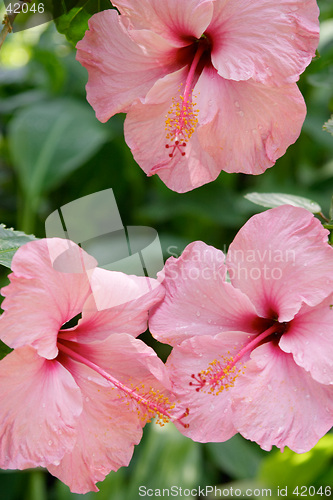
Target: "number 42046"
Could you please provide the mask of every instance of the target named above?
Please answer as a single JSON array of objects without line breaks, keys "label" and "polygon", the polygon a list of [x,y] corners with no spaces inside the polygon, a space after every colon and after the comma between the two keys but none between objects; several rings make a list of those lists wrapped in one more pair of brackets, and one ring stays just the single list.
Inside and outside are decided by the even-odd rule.
[{"label": "number 42046", "polygon": [[304,486],[298,487],[298,486],[293,490],[293,495],[300,496],[307,496],[314,497],[315,495],[324,496],[328,496],[330,497],[332,492],[330,486],[326,486],[324,489],[322,486],[316,489],[314,486]]},{"label": "number 42046", "polygon": [[7,14],[17,14],[21,12],[24,13],[30,12],[37,13],[44,13],[44,4],[42,3],[35,4],[35,3],[31,4],[24,2],[26,3],[19,3],[15,2],[17,3],[9,3],[6,9]]}]

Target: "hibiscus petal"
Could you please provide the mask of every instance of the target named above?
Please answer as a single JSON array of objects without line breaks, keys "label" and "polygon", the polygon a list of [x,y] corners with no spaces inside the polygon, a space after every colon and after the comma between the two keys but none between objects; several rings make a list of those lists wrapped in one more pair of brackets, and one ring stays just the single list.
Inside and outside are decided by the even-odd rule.
[{"label": "hibiscus petal", "polygon": [[243,376],[239,378],[233,392],[233,403],[234,415],[233,422],[236,428],[245,438],[255,441],[264,449],[269,451],[273,445],[282,448],[286,446],[298,453],[308,452],[317,442],[333,426],[333,388],[318,383],[302,368],[296,365],[291,354],[286,354],[270,342],[255,349],[251,355],[253,362],[248,363]]},{"label": "hibiscus petal", "polygon": [[[72,374],[82,391],[84,407],[77,426],[78,434],[77,443],[72,452],[66,455],[58,467],[52,466],[48,468],[50,472],[70,486],[72,492],[83,493],[93,490],[98,491],[95,483],[102,480],[112,470],[118,470],[119,467],[128,465],[133,453],[134,444],[138,444],[142,435],[142,428],[146,421],[143,411],[129,397],[87,366],[65,356],[63,363]],[[86,359],[94,363],[132,390],[139,386],[143,391],[149,391],[150,386],[155,392],[159,389],[169,396],[168,387],[170,383],[165,366],[153,350],[140,341],[126,334],[112,336],[105,341],[88,344],[69,342],[65,343]]]},{"label": "hibiscus petal", "polygon": [[310,307],[304,304],[291,323],[286,334],[281,337],[279,345],[282,350],[287,353],[292,353],[296,363],[310,373],[315,380],[323,384],[329,384],[333,385],[333,295],[315,307]]},{"label": "hibiscus petal", "polygon": [[230,275],[232,283],[249,297],[261,316],[272,318],[278,316],[279,322],[286,322],[291,320],[299,310],[302,302],[314,307],[332,293],[333,283],[333,250],[327,242],[328,231],[322,227],[321,222],[305,209],[284,205],[254,216],[241,228],[229,248],[226,262]]},{"label": "hibiscus petal", "polygon": [[[171,67],[178,65],[169,54],[173,47],[160,37],[151,33],[149,37],[150,43],[149,47],[141,47],[133,40],[123,23],[121,18],[115,10],[106,10],[92,16],[89,21],[89,28],[84,37],[77,45],[77,60],[88,70],[89,78],[86,88],[88,101],[95,110],[97,118],[104,123],[115,113],[127,111],[130,104],[137,99],[144,96],[157,80],[169,72]],[[149,38],[145,37],[146,43]]]},{"label": "hibiscus petal", "polygon": [[200,111],[198,116],[199,124],[197,131],[200,145],[225,172],[241,172],[249,174],[260,174],[273,165],[277,159],[284,154],[288,146],[295,142],[299,135],[306,115],[306,109],[304,100],[296,84],[278,88],[265,86],[252,80],[244,82],[234,82],[221,78],[213,68],[205,68],[199,79],[194,91],[197,96],[198,107]]},{"label": "hibiscus petal", "polygon": [[129,276],[122,273],[96,268],[93,272],[91,278],[92,293],[84,305],[82,313],[82,319],[75,329],[60,332],[59,337],[71,340],[77,339],[81,342],[93,342],[97,340],[103,340],[115,333],[127,333],[137,337],[147,329],[148,313],[149,309],[163,298],[165,293],[164,287],[156,280],[145,277]]},{"label": "hibiscus petal", "polygon": [[87,271],[96,266],[96,261],[71,241],[54,238],[30,242],[19,248],[14,257],[12,263],[13,273],[9,276],[11,283],[0,292],[6,297],[1,306],[5,312],[0,318],[0,337],[8,345],[13,348],[29,345],[35,348],[41,356],[50,359],[55,358],[58,352],[56,344],[58,332],[61,326],[82,311],[82,307],[90,292],[90,286]]},{"label": "hibiscus petal", "polygon": [[198,335],[215,335],[221,331],[236,330],[254,332],[256,312],[249,299],[241,292],[225,281],[225,268],[223,264],[224,256],[222,252],[201,242],[194,242],[186,247],[181,257],[177,259],[169,258],[164,268],[165,276],[163,283],[166,290],[165,300],[152,309],[150,316],[149,327],[151,332],[158,340],[174,345],[181,343],[184,339]]},{"label": "hibiscus petal", "polygon": [[227,363],[222,358],[230,358],[230,354],[237,352],[242,346],[248,342],[248,335],[241,332],[226,332],[213,336],[205,335],[188,339],[173,349],[166,365],[169,371],[175,395],[180,401],[182,406],[189,409],[189,415],[185,418],[190,427],[184,428],[176,423],[180,431],[185,435],[196,441],[202,442],[215,441],[220,442],[229,439],[237,432],[233,424],[231,405],[233,398],[233,388],[225,389],[217,395],[209,393],[210,387],[197,391],[196,382],[192,375],[197,376],[203,370],[207,370],[210,363],[217,359],[221,362],[223,368]]},{"label": "hibiscus petal", "polygon": [[48,465],[48,471],[69,486],[72,492],[79,493],[85,493],[89,491],[98,491],[95,482],[104,480],[105,476],[112,470],[118,470],[119,467],[128,465],[133,453],[134,445],[139,443],[142,434],[142,430],[136,415],[128,411],[125,405],[121,405],[116,391],[111,388],[108,383],[89,368],[82,364],[68,359],[63,363],[72,374],[76,382],[81,389],[83,400],[83,411],[76,426],[77,432],[77,440],[73,449],[63,457],[59,465]]},{"label": "hibiscus petal", "polygon": [[1,468],[10,469],[16,468],[21,469],[40,466],[44,467],[51,463],[58,463],[66,453],[71,451],[76,441],[76,422],[82,410],[82,402],[80,390],[69,372],[59,362],[42,359],[31,347],[23,347],[12,352],[0,362],[0,397],[1,401],[0,412],[1,429],[0,438],[0,458]]},{"label": "hibiscus petal", "polygon": [[117,0],[112,3],[120,10],[121,14],[128,17],[133,28],[140,29],[146,28],[151,30],[176,43],[180,46],[187,44],[195,38],[199,39],[210,23],[213,13],[213,0],[190,0],[179,2],[179,0],[169,0],[165,2],[158,0],[142,0],[139,2],[136,0]]},{"label": "hibiscus petal", "polygon": [[79,342],[77,343],[73,342],[69,343],[74,350],[84,357],[97,365],[121,382],[125,384],[131,384],[136,385],[142,382],[146,384],[170,390],[170,381],[165,366],[155,353],[153,349],[140,340],[134,338],[129,334],[115,334],[100,342],[89,343]]},{"label": "hibiscus petal", "polygon": [[242,0],[223,1],[219,0],[214,3],[214,11],[212,22],[207,30],[207,34],[213,40],[212,59],[213,64],[222,77],[233,80],[246,80],[252,78],[259,82],[280,85],[297,81],[300,75],[311,61],[319,41],[319,24],[318,19],[319,9],[315,0],[280,0],[276,2],[269,0],[254,0],[250,2]]}]

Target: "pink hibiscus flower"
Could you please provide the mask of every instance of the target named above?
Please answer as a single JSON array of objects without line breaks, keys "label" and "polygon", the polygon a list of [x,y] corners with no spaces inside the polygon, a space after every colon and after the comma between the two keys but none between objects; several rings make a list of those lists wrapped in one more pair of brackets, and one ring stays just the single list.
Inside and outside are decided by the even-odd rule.
[{"label": "pink hibiscus flower", "polygon": [[[164,267],[166,296],[161,304],[154,307],[150,322],[150,330],[157,339],[175,346],[167,362],[175,393],[190,412],[187,420],[189,427],[181,431],[196,441],[225,441],[239,431],[245,438],[258,442],[264,450],[270,450],[273,444],[281,448],[287,446],[299,453],[309,451],[333,424],[333,250],[327,242],[327,230],[306,210],[285,205],[252,217],[239,232],[230,247],[225,262],[223,253],[201,242],[190,244],[179,259],[170,258]],[[227,271],[231,282],[225,281]]]},{"label": "pink hibiscus flower", "polygon": [[125,138],[137,162],[149,176],[157,173],[168,187],[178,192],[185,192],[214,180],[221,171],[260,174],[273,164],[299,136],[306,111],[304,101],[295,83],[314,55],[319,38],[318,7],[315,0],[116,0],[112,3],[118,8],[120,15],[114,10],[107,10],[93,16],[89,23],[89,30],[77,45],[77,58],[88,71],[87,98],[100,121],[105,122],[115,113],[126,112]]},{"label": "pink hibiscus flower", "polygon": [[[28,243],[19,249],[13,259],[10,284],[1,291],[6,297],[2,306],[5,311],[0,319],[0,338],[15,349],[0,362],[0,467],[6,469],[22,469],[39,466],[45,467],[77,493],[84,493],[91,490],[98,491],[95,483],[102,480],[109,472],[129,463],[135,446],[140,440],[144,424],[157,414],[161,424],[169,420],[173,405],[169,399],[170,382],[164,366],[153,350],[135,337],[146,330],[149,308],[163,297],[163,288],[157,281],[96,268],[96,261],[72,242],[55,238]],[[75,327],[67,322],[82,312],[82,318]],[[95,302],[103,302],[103,310],[96,309]],[[146,294],[148,284],[151,290]]]}]

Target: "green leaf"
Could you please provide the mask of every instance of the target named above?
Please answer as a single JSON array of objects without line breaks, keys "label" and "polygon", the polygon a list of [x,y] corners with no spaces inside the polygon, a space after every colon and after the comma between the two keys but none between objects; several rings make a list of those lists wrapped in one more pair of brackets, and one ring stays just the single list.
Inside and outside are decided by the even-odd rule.
[{"label": "green leaf", "polygon": [[309,199],[303,197],[292,195],[285,194],[281,193],[260,193],[254,192],[246,195],[245,194],[245,198],[250,201],[259,205],[270,208],[277,207],[286,204],[307,209],[310,212],[315,214],[321,212],[322,210],[319,204]]},{"label": "green leaf", "polygon": [[[88,21],[93,14],[105,10],[113,8],[111,4],[110,0],[85,0],[77,2],[63,0],[61,3],[69,7],[62,10],[63,14],[58,17],[55,11],[55,23],[58,31],[66,36],[67,40],[76,45],[77,42],[83,38],[85,32],[88,28]],[[76,5],[70,8],[70,4],[74,3]]]},{"label": "green leaf", "polygon": [[14,255],[18,248],[26,243],[30,241],[36,240],[35,236],[26,234],[20,231],[15,231],[12,229],[8,229],[2,224],[0,224],[0,264],[9,268],[11,267],[11,262]]},{"label": "green leaf", "polygon": [[[171,424],[161,427],[153,423],[145,427],[146,436],[142,443],[140,456],[134,467],[131,477],[131,483],[128,490],[128,498],[137,498],[138,489],[141,484],[147,488],[156,489],[170,488],[173,484],[184,488],[194,488],[203,481],[203,465],[199,445],[184,436]],[[193,500],[192,496],[186,497]]]},{"label": "green leaf", "polygon": [[[262,463],[258,478],[266,484],[273,486],[283,485],[288,487],[288,491],[292,492],[292,489],[298,486],[313,486],[318,487],[333,484],[333,470],[331,466],[333,458],[333,434],[326,434],[311,451],[303,454],[298,454],[286,448],[283,453],[277,451],[270,454]],[[326,484],[323,481],[323,473],[329,470],[329,474],[325,480]]]},{"label": "green leaf", "polygon": [[29,500],[47,500],[47,489],[46,484],[47,478],[46,471],[40,470],[31,471],[29,479],[30,479],[26,498]]},{"label": "green leaf", "polygon": [[87,161],[101,146],[107,139],[110,131],[97,121],[91,108],[87,105],[76,100],[63,98],[58,100],[35,104],[20,111],[10,123],[9,130],[9,146],[15,168],[19,177],[22,188],[26,196],[31,203],[37,205],[40,200],[40,196],[59,185],[68,175]]},{"label": "green leaf", "polygon": [[333,134],[333,114],[332,116],[323,126],[323,130],[327,131],[327,132],[331,133],[332,136]]},{"label": "green leaf", "polygon": [[332,195],[330,209],[329,213],[330,221],[333,221],[333,197]]},{"label": "green leaf", "polygon": [[213,462],[218,466],[220,470],[237,479],[248,479],[255,476],[260,465],[262,459],[265,455],[260,448],[256,445],[247,441],[239,435],[235,435],[234,437],[223,443],[208,443],[206,446]]},{"label": "green leaf", "polygon": [[0,360],[2,359],[14,349],[12,349],[10,348],[0,340]]}]

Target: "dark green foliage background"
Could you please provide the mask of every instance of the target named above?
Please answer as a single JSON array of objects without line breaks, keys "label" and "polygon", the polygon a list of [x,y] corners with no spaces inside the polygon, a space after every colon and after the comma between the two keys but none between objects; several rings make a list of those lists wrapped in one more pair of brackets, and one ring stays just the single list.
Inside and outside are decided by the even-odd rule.
[{"label": "dark green foliage background", "polygon": [[[318,0],[326,41],[320,46],[319,55],[301,77],[299,85],[307,104],[308,114],[300,138],[273,167],[260,176],[222,173],[215,182],[185,194],[177,194],[166,188],[156,175],[149,179],[135,163],[123,139],[123,116],[115,116],[106,125],[99,124],[85,98],[86,72],[75,59],[75,50],[71,43],[82,37],[89,17],[95,11],[110,7],[109,1],[87,1],[71,2],[76,5],[55,21],[59,31],[66,34],[70,42],[57,32],[54,23],[48,24],[38,40],[28,45],[29,61],[18,67],[1,66],[0,74],[0,222],[37,237],[45,237],[44,222],[49,214],[66,203],[107,188],[113,188],[124,225],[142,225],[154,227],[160,236],[165,258],[173,254],[179,255],[187,244],[200,239],[225,251],[238,230],[250,216],[262,209],[244,198],[248,192],[280,192],[308,197],[319,203],[328,217],[333,187],[333,137],[321,128],[333,112],[333,5],[331,0]],[[154,488],[168,488],[174,485],[189,489],[212,484],[237,485],[252,488],[262,485],[273,488],[289,486],[289,498],[296,485],[333,486],[333,437],[330,433],[315,449],[301,457],[287,450],[282,454],[278,451],[264,452],[256,445],[236,436],[227,443],[197,444],[184,437],[171,425],[163,429],[151,425],[146,427],[143,440],[136,450],[130,466],[110,475],[100,486],[100,493],[84,495],[88,499],[113,500],[138,499],[138,485]],[[79,497],[43,470],[18,472],[0,472],[0,500],[72,500]],[[3,58],[18,47],[15,34],[7,38],[2,50]],[[168,349],[158,344],[147,333],[142,337],[165,359]],[[1,267],[0,287],[7,282],[7,268]],[[45,126],[39,127],[42,118]]]}]

